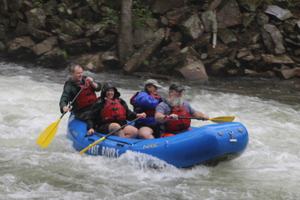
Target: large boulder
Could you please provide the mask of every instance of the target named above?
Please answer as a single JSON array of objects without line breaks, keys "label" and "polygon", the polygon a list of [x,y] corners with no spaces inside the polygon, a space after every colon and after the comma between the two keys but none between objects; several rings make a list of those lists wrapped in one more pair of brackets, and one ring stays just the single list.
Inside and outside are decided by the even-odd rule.
[{"label": "large boulder", "polygon": [[35,43],[30,37],[26,36],[23,36],[25,37],[20,37],[16,38],[13,40],[9,41],[7,45],[8,49],[8,53],[11,54],[18,54],[21,50],[28,49],[24,51],[31,51],[31,49],[34,45],[35,47]]},{"label": "large boulder", "polygon": [[46,17],[44,13],[43,9],[39,8],[34,8],[30,10],[26,13],[26,14],[28,22],[28,26],[35,27],[33,28],[41,29],[45,28],[45,21]]},{"label": "large boulder", "polygon": [[290,79],[297,76],[300,77],[300,67],[296,67],[296,68],[287,69],[281,70],[281,73],[284,79]]},{"label": "large boulder", "polygon": [[69,41],[67,42],[63,42],[62,46],[67,52],[67,53],[72,55],[81,53],[85,53],[91,51],[91,42],[90,38],[81,38],[81,39]]},{"label": "large boulder", "polygon": [[61,25],[61,31],[64,33],[74,36],[79,36],[83,35],[84,32],[83,32],[82,28],[71,21],[66,19],[64,20],[63,21]]},{"label": "large boulder", "polygon": [[30,35],[36,40],[38,41],[42,41],[50,37],[53,37],[53,34],[48,32],[44,30],[40,30],[33,27],[29,27],[31,26],[27,27],[27,30]]},{"label": "large boulder", "polygon": [[36,60],[35,64],[38,65],[49,68],[58,69],[64,68],[68,62],[67,61],[64,53],[60,48],[56,47],[55,47],[48,51],[38,58]]},{"label": "large boulder", "polygon": [[284,54],[275,56],[271,54],[262,54],[263,60],[263,61],[267,63],[280,64],[294,64],[294,62],[288,55]]},{"label": "large boulder", "polygon": [[293,15],[289,10],[285,9],[282,8],[276,5],[268,5],[267,9],[266,7],[265,13],[272,15],[276,17],[280,20],[282,20],[282,21],[292,17]]},{"label": "large boulder", "polygon": [[77,56],[71,56],[70,59],[70,63],[77,63],[83,66],[84,70],[86,70],[96,72],[103,71],[105,68],[104,64],[102,62],[101,58],[104,52],[94,52],[96,53],[85,54],[81,54]]},{"label": "large boulder", "polygon": [[210,73],[214,75],[218,75],[220,72],[221,71],[225,68],[228,63],[228,61],[227,57],[223,57],[225,58],[222,58],[213,63],[210,68]]},{"label": "large boulder", "polygon": [[222,28],[224,29],[219,29],[218,34],[218,35],[221,39],[223,43],[227,45],[229,44],[237,41],[237,39],[234,32],[227,28]]},{"label": "large boulder", "polygon": [[186,80],[195,81],[207,81],[208,79],[208,77],[206,73],[205,67],[201,60],[197,60],[179,69],[179,70],[183,76]]},{"label": "large boulder", "polygon": [[19,37],[12,40],[8,42],[7,46],[8,48],[7,52],[10,57],[13,57],[17,59],[25,59],[29,57],[30,57],[34,58],[32,48],[33,47],[36,45],[34,41],[28,36],[22,36],[24,37]]},{"label": "large boulder", "polygon": [[163,0],[165,1],[159,0],[155,0],[155,1],[152,5],[152,10],[154,10],[160,14],[164,14],[165,13],[168,11],[169,11],[173,8],[179,8],[185,5],[185,0]]},{"label": "large boulder", "polygon": [[44,42],[39,43],[33,47],[32,48],[32,49],[35,54],[39,56],[47,52],[51,51],[54,47],[58,46],[58,41],[56,37],[50,37],[43,41]]},{"label": "large boulder", "polygon": [[222,1],[221,6],[220,4],[220,9],[217,13],[217,20],[218,28],[224,28],[238,25],[242,23],[242,15],[240,11],[239,6],[235,0],[229,0],[227,1]]},{"label": "large boulder", "polygon": [[264,2],[259,0],[255,1],[243,0],[238,0],[239,5],[240,5],[244,8],[249,12],[255,12],[258,7],[262,5],[261,4]]},{"label": "large boulder", "polygon": [[179,24],[184,17],[185,13],[188,11],[188,7],[186,6],[179,8],[174,8],[170,11],[168,12],[164,15],[167,21],[166,24],[167,25],[170,27],[172,27]]},{"label": "large boulder", "polygon": [[182,29],[185,34],[187,38],[188,39],[195,40],[197,39],[203,34],[204,30],[204,25],[203,27],[202,23],[197,14],[195,14],[191,16],[186,20],[182,23]]},{"label": "large boulder", "polygon": [[283,43],[283,37],[280,31],[275,25],[269,24],[265,24],[260,28],[263,40],[264,43],[270,52],[277,54],[281,54],[285,52],[286,51],[284,46]]}]

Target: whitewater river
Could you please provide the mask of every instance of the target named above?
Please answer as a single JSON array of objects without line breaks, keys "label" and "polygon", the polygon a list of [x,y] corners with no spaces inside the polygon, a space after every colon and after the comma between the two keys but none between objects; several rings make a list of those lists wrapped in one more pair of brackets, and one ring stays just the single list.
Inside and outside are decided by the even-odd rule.
[{"label": "whitewater river", "polygon": [[[170,166],[166,166],[159,169],[152,169],[143,163],[143,158],[137,159],[135,154],[131,153],[126,154],[119,158],[109,158],[97,156],[79,155],[72,147],[71,143],[66,137],[66,130],[68,114],[60,121],[58,130],[51,144],[46,148],[42,148],[36,143],[36,139],[47,126],[58,120],[61,115],[59,111],[58,103],[65,80],[70,76],[66,70],[58,70],[43,69],[0,61],[0,199],[108,199],[131,199],[141,200],[156,199],[168,200],[205,199],[213,200],[226,199],[300,199],[299,183],[300,173],[300,84],[299,80],[286,81],[263,79],[225,79],[211,80],[207,83],[191,83],[183,82],[186,88],[186,99],[197,109],[213,118],[228,115],[236,117],[235,121],[240,122],[245,125],[249,132],[249,144],[243,155],[234,160],[222,163],[215,167],[197,166],[187,169],[180,169]],[[128,102],[132,94],[142,89],[142,85],[146,78],[139,78],[132,76],[125,76],[120,73],[105,73],[97,74],[85,72],[85,74],[101,82],[114,82],[122,94],[121,97]],[[164,87],[160,91],[163,96],[167,96],[169,81],[159,81]],[[192,121],[193,125],[200,126],[213,123],[212,122]]]}]

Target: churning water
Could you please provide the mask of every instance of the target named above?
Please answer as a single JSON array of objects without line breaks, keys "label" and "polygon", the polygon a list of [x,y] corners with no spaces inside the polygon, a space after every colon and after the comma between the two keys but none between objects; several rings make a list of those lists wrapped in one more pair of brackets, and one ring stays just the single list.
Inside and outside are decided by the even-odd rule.
[{"label": "churning water", "polygon": [[[36,143],[36,139],[47,126],[59,119],[60,115],[58,103],[64,83],[69,76],[68,72],[33,67],[24,65],[9,63],[2,61],[0,65],[0,121],[0,199],[134,199],[160,199],[164,200],[179,199],[300,199],[298,184],[300,173],[300,122],[300,82],[290,81],[251,79],[225,79],[211,80],[207,83],[189,82],[183,82],[186,88],[185,98],[198,110],[208,115],[212,118],[227,115],[236,116],[235,120],[245,125],[249,132],[249,144],[244,154],[235,160],[224,162],[215,167],[197,166],[186,169],[178,169],[168,165],[156,170],[146,166],[144,156],[130,152],[118,158],[109,158],[98,156],[78,155],[66,137],[67,115],[61,120],[55,137],[50,145],[46,148],[42,148]],[[121,97],[129,103],[129,99],[136,91],[140,91],[146,78],[139,78],[131,76],[125,76],[120,73],[104,73],[96,74],[85,71],[86,75],[91,76],[102,83],[111,82],[115,84],[121,93]],[[166,97],[170,81],[159,81],[164,87],[159,92]],[[193,121],[193,126],[201,126],[212,122]]]}]

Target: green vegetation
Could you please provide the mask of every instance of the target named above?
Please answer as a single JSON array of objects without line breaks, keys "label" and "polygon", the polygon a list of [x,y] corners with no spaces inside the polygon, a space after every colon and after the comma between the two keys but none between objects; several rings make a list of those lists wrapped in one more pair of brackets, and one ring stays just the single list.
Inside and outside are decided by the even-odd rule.
[{"label": "green vegetation", "polygon": [[79,19],[74,19],[74,23],[79,26],[82,27],[87,24],[86,20],[83,18]]},{"label": "green vegetation", "polygon": [[[149,20],[154,19],[152,15],[156,12],[151,11],[150,6],[148,5],[143,4],[142,1],[138,0],[133,0],[132,15],[132,23],[133,27],[138,28],[142,28],[147,27],[147,20]],[[110,2],[111,3],[107,2],[107,16],[103,18],[103,21],[107,23],[115,24],[119,24],[120,22],[120,15],[121,15],[120,11],[121,9],[119,4]]]},{"label": "green vegetation", "polygon": [[66,59],[68,58],[67,52],[64,50],[61,52],[63,57]]},{"label": "green vegetation", "polygon": [[41,8],[43,5],[43,0],[31,0],[32,4],[36,6]]},{"label": "green vegetation", "polygon": [[132,21],[133,27],[138,28],[143,28],[147,26],[147,20],[154,19],[153,16],[154,12],[155,14],[156,12],[151,11],[150,6],[148,5],[143,4],[140,0],[134,0],[133,2],[132,17]]},{"label": "green vegetation", "polygon": [[103,21],[106,23],[115,24],[119,24],[120,22],[119,18],[120,16],[120,11],[117,11],[112,9],[108,9],[107,16],[103,18]]},{"label": "green vegetation", "polygon": [[143,66],[144,65],[148,66],[149,64],[150,63],[146,60],[144,60],[143,62]]}]

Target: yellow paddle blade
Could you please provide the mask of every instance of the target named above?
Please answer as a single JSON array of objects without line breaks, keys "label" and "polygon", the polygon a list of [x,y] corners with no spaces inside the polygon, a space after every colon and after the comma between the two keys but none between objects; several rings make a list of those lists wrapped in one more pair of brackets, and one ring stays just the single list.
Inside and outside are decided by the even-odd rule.
[{"label": "yellow paddle blade", "polygon": [[232,122],[235,118],[234,116],[220,116],[222,117],[210,118],[208,119],[216,123],[228,122]]},{"label": "yellow paddle blade", "polygon": [[37,139],[36,142],[37,140],[37,142],[40,146],[45,148],[46,147],[50,144],[57,131],[59,122],[60,122],[61,118],[58,119],[58,120],[47,127],[40,135]]},{"label": "yellow paddle blade", "polygon": [[99,143],[105,139],[107,138],[105,137],[103,137],[101,138],[95,142],[91,144],[87,147],[80,151],[78,154],[82,154],[89,149],[95,145]]}]

